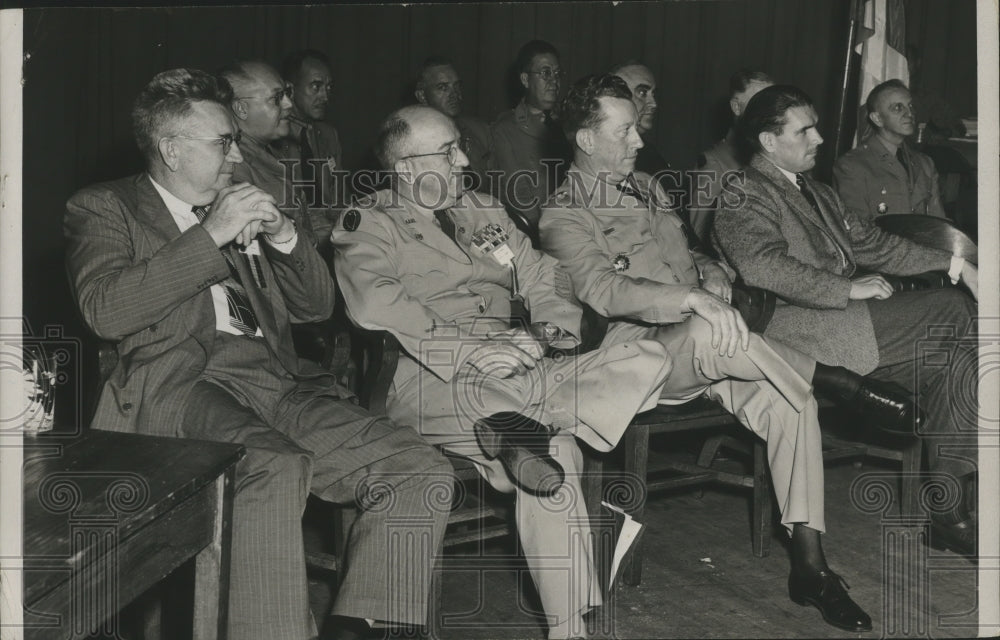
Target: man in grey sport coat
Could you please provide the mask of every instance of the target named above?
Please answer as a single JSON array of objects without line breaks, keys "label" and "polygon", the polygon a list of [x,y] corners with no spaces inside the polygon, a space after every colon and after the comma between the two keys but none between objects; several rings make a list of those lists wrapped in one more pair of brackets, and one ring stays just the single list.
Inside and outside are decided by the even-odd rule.
[{"label": "man in grey sport coat", "polygon": [[[955,284],[960,280],[978,297],[978,272],[975,266],[944,251],[923,247],[883,231],[852,213],[831,188],[803,174],[813,167],[821,138],[816,128],[818,118],[810,98],[796,87],[778,85],[763,90],[750,101],[740,123],[740,134],[757,150],[745,174],[745,197],[739,205],[724,208],[716,216],[714,238],[721,253],[749,285],[773,291],[780,299],[765,333],[822,361],[846,367],[881,380],[893,381],[916,393],[925,417],[918,434],[929,439],[929,469],[949,486],[970,487],[975,471],[976,387],[975,342],[966,338],[977,308],[970,296],[956,288],[896,293],[879,272],[904,276],[932,270],[947,271]],[[959,501],[951,513],[931,515],[933,542],[970,555],[975,554],[975,521]],[[859,267],[875,273],[859,276]]]}]

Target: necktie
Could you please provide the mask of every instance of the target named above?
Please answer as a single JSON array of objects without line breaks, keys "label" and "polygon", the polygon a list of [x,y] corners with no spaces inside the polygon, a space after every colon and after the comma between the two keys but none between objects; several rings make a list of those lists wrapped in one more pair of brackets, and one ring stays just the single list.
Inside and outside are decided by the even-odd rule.
[{"label": "necktie", "polygon": [[906,160],[904,151],[901,145],[900,147],[897,147],[895,155],[900,164],[902,165],[908,176],[909,176],[909,171],[908,164]]},{"label": "necktie", "polygon": [[453,220],[447,214],[447,210],[435,210],[434,215],[438,222],[443,232],[461,249],[456,237],[456,228]]},{"label": "necktie", "polygon": [[645,194],[641,192],[635,179],[634,174],[630,173],[622,183],[618,184],[616,188],[623,194],[634,197],[644,204],[648,206],[649,203],[648,198]]},{"label": "necktie", "polygon": [[815,212],[819,215],[822,216],[820,209],[814,195],[801,174],[796,174],[796,183],[800,189],[801,192]]},{"label": "necktie", "polygon": [[[250,301],[234,263],[231,253],[226,249],[220,249],[229,269],[230,277],[222,282],[227,298],[230,325],[249,337],[255,336],[259,325],[252,309]],[[205,207],[195,206],[191,210],[198,218],[199,222],[203,221],[207,214]]]}]

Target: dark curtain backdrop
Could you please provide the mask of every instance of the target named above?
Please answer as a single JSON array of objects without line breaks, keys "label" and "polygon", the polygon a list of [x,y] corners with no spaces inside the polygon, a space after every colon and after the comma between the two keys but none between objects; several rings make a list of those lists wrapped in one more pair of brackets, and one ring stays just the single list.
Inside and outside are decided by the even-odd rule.
[{"label": "dark curtain backdrop", "polygon": [[[371,162],[369,150],[377,123],[391,110],[412,98],[412,79],[424,57],[434,54],[451,56],[463,81],[467,112],[491,119],[516,101],[510,86],[510,65],[520,45],[534,37],[549,40],[560,50],[568,81],[628,59],[641,59],[651,68],[659,83],[655,144],[676,168],[692,167],[699,152],[724,134],[728,121],[725,97],[729,74],[742,66],[766,70],[779,81],[797,84],[812,96],[819,110],[821,135],[832,141],[848,23],[849,0],[731,0],[727,1],[518,3],[144,9],[37,9],[25,11],[24,164],[24,213],[25,315],[37,332],[46,324],[63,324],[67,335],[87,336],[70,297],[64,273],[61,222],[65,200],[83,185],[140,171],[140,160],[130,132],[129,110],[136,93],[157,71],[182,66],[212,70],[233,59],[251,57],[277,64],[286,53],[304,46],[323,50],[332,58],[335,87],[328,116],[341,132],[346,167],[357,170]],[[913,1],[908,4],[909,39],[923,45],[925,85],[939,87],[961,113],[975,113],[975,2]],[[819,164],[819,175],[829,175],[831,143]],[[96,383],[84,374],[84,392]]]}]

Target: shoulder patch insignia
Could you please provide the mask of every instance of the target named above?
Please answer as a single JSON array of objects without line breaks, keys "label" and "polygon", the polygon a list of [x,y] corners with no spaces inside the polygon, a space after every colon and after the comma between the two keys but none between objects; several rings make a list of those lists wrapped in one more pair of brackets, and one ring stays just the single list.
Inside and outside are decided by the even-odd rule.
[{"label": "shoulder patch insignia", "polygon": [[347,231],[354,231],[359,227],[361,220],[361,213],[356,209],[351,209],[344,213],[342,221],[343,228]]}]

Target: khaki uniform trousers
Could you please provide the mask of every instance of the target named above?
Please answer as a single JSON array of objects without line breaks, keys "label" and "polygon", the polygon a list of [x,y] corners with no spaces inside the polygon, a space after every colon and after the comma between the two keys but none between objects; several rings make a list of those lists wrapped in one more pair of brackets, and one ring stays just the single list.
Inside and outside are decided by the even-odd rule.
[{"label": "khaki uniform trousers", "polygon": [[[655,341],[638,341],[599,349],[576,357],[543,358],[534,371],[504,379],[481,374],[467,365],[449,382],[444,382],[410,358],[401,359],[386,410],[390,417],[413,425],[427,441],[469,458],[495,490],[516,494],[515,520],[524,555],[550,627],[601,604],[601,592],[593,556],[593,537],[581,483],[583,456],[575,438],[580,438],[599,451],[613,449],[636,412],[654,408],[671,364],[662,347]],[[486,460],[473,433],[473,422],[501,411],[515,411],[560,430],[551,440],[550,453],[567,474],[563,486],[550,497],[536,496],[513,485],[500,460]]]}]

